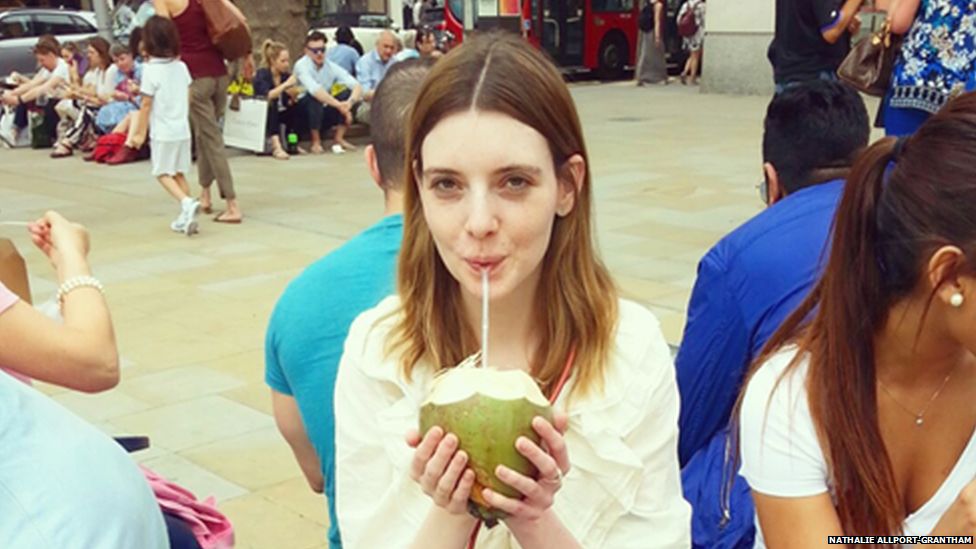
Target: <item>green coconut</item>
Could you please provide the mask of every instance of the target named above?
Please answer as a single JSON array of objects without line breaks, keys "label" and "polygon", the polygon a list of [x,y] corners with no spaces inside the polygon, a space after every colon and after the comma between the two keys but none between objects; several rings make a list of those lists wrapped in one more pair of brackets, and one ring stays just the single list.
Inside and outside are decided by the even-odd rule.
[{"label": "green coconut", "polygon": [[468,455],[468,466],[477,475],[469,502],[469,510],[474,516],[483,520],[490,526],[508,515],[488,505],[481,494],[485,487],[510,498],[520,499],[523,495],[497,478],[495,474],[498,464],[536,479],[538,472],[532,463],[517,451],[514,444],[521,435],[539,444],[540,438],[530,424],[535,416],[541,416],[551,422],[553,418],[551,407],[534,380],[522,370],[500,370],[492,368],[458,367],[447,371],[433,381],[430,394],[420,408],[420,430],[423,434],[436,425],[458,437],[460,449]]}]

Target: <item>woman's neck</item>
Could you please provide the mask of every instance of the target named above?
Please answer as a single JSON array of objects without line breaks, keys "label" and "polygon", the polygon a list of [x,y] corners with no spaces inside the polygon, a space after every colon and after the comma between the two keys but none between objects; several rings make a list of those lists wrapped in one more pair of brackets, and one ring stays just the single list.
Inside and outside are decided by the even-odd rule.
[{"label": "woman's neck", "polygon": [[[515,291],[505,298],[491,301],[490,306],[489,341],[488,340],[490,366],[506,369],[518,368],[528,371],[531,367],[534,353],[539,342],[538,327],[534,325],[535,289],[531,284],[523,284],[527,289]],[[468,322],[481,342],[481,329],[482,305],[480,299],[469,295],[463,295],[462,300],[463,311]]]},{"label": "woman's neck", "polygon": [[877,377],[886,385],[917,386],[928,387],[941,381],[964,361],[972,360],[971,354],[949,334],[946,324],[936,308],[938,304],[929,302],[929,295],[927,291],[924,296],[918,295],[907,298],[895,304],[890,310],[880,332],[875,336],[874,351]]}]

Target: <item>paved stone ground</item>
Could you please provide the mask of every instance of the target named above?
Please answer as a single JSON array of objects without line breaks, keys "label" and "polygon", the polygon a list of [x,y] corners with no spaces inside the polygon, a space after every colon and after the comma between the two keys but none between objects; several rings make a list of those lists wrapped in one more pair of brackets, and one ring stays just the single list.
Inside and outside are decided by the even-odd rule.
[{"label": "paved stone ground", "polygon": [[[302,268],[370,224],[381,214],[381,194],[370,181],[360,154],[305,156],[282,162],[238,153],[230,162],[247,220],[240,226],[219,225],[202,218],[200,235],[190,239],[173,234],[167,227],[176,207],[149,174],[148,162],[111,168],[82,162],[79,157],[50,161],[46,151],[0,150],[0,220],[28,220],[51,208],[90,227],[93,244],[92,261],[107,290],[124,362],[123,381],[117,389],[94,397],[42,386],[57,400],[112,434],[131,433],[151,435],[153,448],[135,455],[140,461],[205,496],[214,495],[238,531],[239,548],[326,548],[324,500],[308,491],[288,449],[274,427],[268,390],[263,382],[263,336],[269,314],[282,289]],[[719,237],[761,209],[755,186],[760,178],[760,139],[766,98],[699,95],[696,88],[679,86],[637,88],[628,83],[579,83],[572,88],[582,116],[593,170],[601,251],[624,294],[649,306],[660,318],[668,341],[678,344],[698,259]],[[29,262],[35,301],[46,301],[56,288],[48,265],[19,230],[0,226],[0,235],[13,238]]]}]

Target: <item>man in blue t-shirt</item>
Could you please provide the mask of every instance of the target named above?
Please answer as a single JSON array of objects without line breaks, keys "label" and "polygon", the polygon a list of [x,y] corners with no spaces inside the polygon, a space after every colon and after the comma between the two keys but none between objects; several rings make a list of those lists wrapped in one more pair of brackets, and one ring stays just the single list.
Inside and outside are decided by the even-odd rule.
[{"label": "man in blue t-shirt", "polygon": [[326,494],[330,521],[329,540],[331,549],[341,548],[341,544],[335,512],[333,391],[338,366],[349,327],[356,317],[394,291],[396,260],[402,236],[402,182],[407,115],[430,65],[420,61],[409,61],[392,68],[376,92],[371,129],[372,146],[367,147],[365,155],[371,175],[385,195],[385,218],[310,266],[288,286],[272,313],[266,337],[266,382],[271,387],[274,415],[280,431],[291,447],[299,464],[313,491]]},{"label": "man in blue t-shirt", "polygon": [[[730,496],[721,490],[729,416],[741,389],[743,376],[768,339],[811,290],[826,260],[831,225],[851,163],[868,142],[870,132],[867,110],[857,91],[833,81],[812,81],[788,89],[773,99],[767,110],[763,140],[764,180],[760,187],[767,208],[722,239],[702,258],[690,301],[684,334],[676,360],[677,378],[681,398],[679,452],[685,498],[693,505],[693,541],[696,547],[737,547],[737,541],[751,546],[753,515],[748,485],[739,477]],[[731,498],[731,518],[722,516],[719,502]]]}]

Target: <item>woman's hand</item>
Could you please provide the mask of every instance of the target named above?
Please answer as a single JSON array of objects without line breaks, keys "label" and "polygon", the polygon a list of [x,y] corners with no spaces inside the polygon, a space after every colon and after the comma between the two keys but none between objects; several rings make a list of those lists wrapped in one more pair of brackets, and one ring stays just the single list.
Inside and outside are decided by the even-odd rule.
[{"label": "woman's hand", "polygon": [[89,250],[89,235],[87,229],[79,224],[70,222],[57,212],[49,211],[43,217],[32,223],[28,227],[33,243],[47,256],[56,270],[60,273],[64,271],[65,267],[71,267],[81,263],[86,263]]},{"label": "woman's hand", "polygon": [[541,438],[542,447],[522,436],[516,441],[515,448],[539,470],[539,480],[533,479],[501,465],[496,469],[496,476],[503,482],[523,494],[524,499],[519,500],[506,497],[487,488],[483,490],[483,496],[490,505],[511,515],[506,521],[530,521],[539,520],[552,505],[556,494],[562,486],[562,477],[570,471],[568,451],[563,436],[569,420],[565,414],[557,414],[554,419],[555,426],[540,416],[533,419],[532,426]]},{"label": "woman's hand", "polygon": [[976,532],[976,480],[973,480],[963,488],[953,503],[940,519],[931,535],[954,536],[973,536]]},{"label": "woman's hand", "polygon": [[443,429],[435,426],[421,439],[418,431],[410,431],[406,438],[407,444],[415,450],[410,470],[410,476],[433,501],[437,505],[452,514],[467,514],[468,501],[475,478],[474,472],[467,467],[468,458],[465,452],[457,450],[459,442],[456,435],[444,433]]}]

